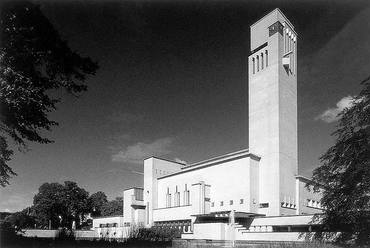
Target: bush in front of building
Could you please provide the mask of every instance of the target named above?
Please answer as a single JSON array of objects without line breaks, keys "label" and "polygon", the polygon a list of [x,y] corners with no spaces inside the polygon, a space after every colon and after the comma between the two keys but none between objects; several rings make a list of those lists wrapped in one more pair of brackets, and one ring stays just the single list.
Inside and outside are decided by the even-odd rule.
[{"label": "bush in front of building", "polygon": [[164,227],[153,227],[149,228],[139,227],[133,227],[130,231],[128,235],[127,242],[143,241],[158,242],[166,242],[171,241],[176,238],[180,238],[181,236],[181,232],[180,230],[176,228]]}]

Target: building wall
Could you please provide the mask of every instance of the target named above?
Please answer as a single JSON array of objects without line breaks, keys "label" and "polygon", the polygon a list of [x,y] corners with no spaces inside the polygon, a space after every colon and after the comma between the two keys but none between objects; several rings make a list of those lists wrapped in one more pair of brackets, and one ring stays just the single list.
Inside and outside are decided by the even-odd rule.
[{"label": "building wall", "polygon": [[166,208],[154,209],[153,212],[153,220],[154,222],[159,221],[178,220],[192,219],[191,218],[192,210],[192,206],[182,206],[178,207]]},{"label": "building wall", "polygon": [[[168,191],[174,196],[176,185],[180,195],[180,206],[186,205],[184,202],[183,193],[185,190],[185,185],[189,188],[188,186],[202,182],[210,186],[210,212],[218,211],[233,210],[247,212],[256,211],[258,204],[258,185],[256,181],[258,177],[258,162],[249,157],[242,158],[224,162],[214,165],[189,171],[188,172],[158,179],[158,208],[173,211],[166,207],[166,195]],[[178,211],[184,215],[180,219],[187,219],[190,217],[187,208],[177,208]],[[171,221],[172,216],[169,214],[164,217]],[[172,207],[174,203],[172,196]],[[189,204],[195,204],[193,201]],[[242,198],[243,202],[239,202]],[[221,206],[221,201],[224,204]],[[191,189],[190,194],[193,193]],[[191,200],[195,199],[190,197]]]},{"label": "building wall", "polygon": [[297,176],[296,181],[297,193],[297,197],[299,200],[296,214],[312,214],[321,213],[323,210],[320,200],[322,196],[321,192],[313,192],[312,187],[311,185],[310,190],[306,189],[307,180],[305,180]]},{"label": "building wall", "polygon": [[[259,213],[268,215],[295,214],[295,209],[281,208],[281,202],[285,199],[289,199],[294,202],[295,195],[295,191],[294,187],[295,183],[294,177],[297,173],[298,164],[297,157],[297,109],[296,74],[287,73],[283,66],[282,61],[284,54],[284,40],[282,22],[290,23],[277,9],[272,12],[251,26],[251,49],[253,52],[249,57],[249,151],[261,157],[260,164],[259,192],[260,196],[260,203],[268,204],[268,207],[260,209]],[[282,29],[270,35],[269,28],[278,21],[282,24],[275,26]]]},{"label": "building wall", "polygon": [[124,219],[124,226],[140,226],[144,225],[145,221],[145,207],[143,197],[143,189],[141,188],[132,188],[124,191],[123,196],[124,207],[123,211]]},{"label": "building wall", "polygon": [[25,237],[30,237],[47,238],[55,238],[59,236],[60,232],[60,230],[54,230],[36,229],[22,229],[22,231],[21,235]]},{"label": "building wall", "polygon": [[[296,36],[292,27],[287,25],[289,23],[285,18],[284,23],[284,34],[282,35],[278,34],[279,44],[279,67],[278,65],[279,73],[279,168],[279,182],[280,194],[279,203],[285,207],[280,208],[280,215],[288,215],[295,214],[296,209],[292,207],[296,200],[294,184],[295,186],[295,177],[298,173],[298,159],[297,114],[297,74],[294,65],[297,58],[295,49],[296,45],[296,37],[294,43],[292,39]],[[287,57],[292,61],[289,67],[283,65],[283,57]],[[291,48],[285,47],[286,40],[289,40]],[[288,31],[290,36],[285,32]]]},{"label": "building wall", "polygon": [[162,176],[176,172],[181,170],[182,164],[161,159],[153,157],[144,160],[144,203],[146,207],[145,210],[145,224],[148,228],[152,225],[153,221],[153,209],[158,208],[157,199],[157,178]]},{"label": "building wall", "polygon": [[112,224],[116,223],[118,227],[123,227],[123,216],[112,216],[110,217],[102,217],[94,218],[93,221],[93,228],[94,228],[100,227],[101,224],[105,225],[108,224]]},{"label": "building wall", "polygon": [[194,225],[194,233],[192,237],[194,239],[200,239],[219,240],[223,240],[227,239],[227,233],[226,229],[227,227],[228,226],[223,223],[200,223],[202,224],[198,224]]},{"label": "building wall", "polygon": [[[125,226],[124,223],[124,216],[114,216],[110,217],[104,217],[94,218],[93,221],[93,229],[95,233],[94,237],[96,238],[103,239],[110,239],[114,238],[116,239],[127,238],[129,235],[130,231],[132,231],[132,226]],[[118,225],[114,226],[111,225],[115,223]]]}]

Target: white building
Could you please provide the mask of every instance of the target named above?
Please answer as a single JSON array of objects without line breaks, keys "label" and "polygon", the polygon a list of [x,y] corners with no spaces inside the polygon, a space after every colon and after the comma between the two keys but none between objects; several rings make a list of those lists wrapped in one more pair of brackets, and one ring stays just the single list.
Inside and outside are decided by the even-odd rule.
[{"label": "white building", "polygon": [[308,179],[298,175],[297,122],[297,35],[292,24],[278,8],[251,25],[251,52],[248,59],[249,75],[248,85],[249,91],[249,149],[238,151],[189,165],[179,163],[156,157],[151,157],[144,160],[144,186],[142,199],[135,201],[131,198],[134,193],[125,191],[124,222],[135,224],[142,223],[147,227],[156,226],[171,226],[183,229],[183,238],[199,239],[274,240],[298,240],[298,231],[312,231],[309,223],[313,214],[321,211],[320,196],[305,189]]}]

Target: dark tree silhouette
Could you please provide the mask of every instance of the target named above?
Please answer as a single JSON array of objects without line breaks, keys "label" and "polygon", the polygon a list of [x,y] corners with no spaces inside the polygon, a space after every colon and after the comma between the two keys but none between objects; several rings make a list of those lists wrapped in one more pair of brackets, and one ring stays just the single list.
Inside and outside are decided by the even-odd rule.
[{"label": "dark tree silhouette", "polygon": [[39,187],[39,192],[34,197],[33,211],[39,224],[44,227],[48,226],[50,220],[53,228],[61,227],[72,228],[72,222],[75,221],[76,225],[79,225],[80,221],[84,218],[85,214],[89,213],[88,199],[89,195],[85,189],[81,188],[74,182],[66,181],[64,185],[57,183],[45,183]]},{"label": "dark tree silhouette", "polygon": [[17,174],[7,165],[13,153],[8,144],[8,139],[14,141],[19,150],[26,151],[26,141],[42,143],[51,143],[50,139],[41,136],[40,131],[49,130],[58,123],[48,118],[48,113],[55,110],[60,99],[51,96],[52,90],[64,89],[70,93],[77,96],[88,88],[84,83],[86,76],[95,74],[98,67],[89,57],[82,57],[68,47],[67,42],[63,40],[46,17],[42,13],[39,6],[29,2],[10,1],[1,5],[0,76],[0,109],[1,113],[0,126],[0,186],[6,186],[9,182],[10,177]]},{"label": "dark tree silhouette", "polygon": [[91,215],[94,217],[96,217],[101,216],[102,208],[107,202],[108,202],[107,197],[104,192],[100,191],[98,191],[90,196],[88,200],[89,200],[89,207],[91,211]]},{"label": "dark tree silhouette", "polygon": [[102,207],[102,208],[101,212],[102,216],[108,216],[123,215],[123,198],[121,197],[116,197],[116,199],[109,201],[105,204]]},{"label": "dark tree silhouette", "polygon": [[316,233],[316,237],[320,239],[329,234],[324,231],[340,231],[340,235],[336,237],[337,241],[345,242],[351,240],[360,245],[370,245],[370,134],[370,77],[362,82],[363,88],[358,96],[355,98],[351,107],[346,109],[341,113],[337,129],[333,134],[336,138],[336,143],[320,158],[322,165],[314,170],[313,175],[313,180],[324,186],[323,191],[322,205],[326,208],[322,217],[323,231]]}]

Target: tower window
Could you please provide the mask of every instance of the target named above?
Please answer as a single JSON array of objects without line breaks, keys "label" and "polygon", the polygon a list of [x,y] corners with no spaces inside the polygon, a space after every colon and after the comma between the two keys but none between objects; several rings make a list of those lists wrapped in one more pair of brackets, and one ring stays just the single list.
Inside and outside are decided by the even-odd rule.
[{"label": "tower window", "polygon": [[175,200],[174,205],[175,206],[180,206],[180,192],[178,191],[178,187],[176,186]]},{"label": "tower window", "polygon": [[262,52],[261,55],[261,71],[264,67],[264,56]]},{"label": "tower window", "polygon": [[166,207],[171,207],[171,195],[168,187],[167,187],[166,202]]},{"label": "tower window", "polygon": [[189,205],[190,203],[190,192],[187,187],[187,184],[185,184],[184,199],[184,205]]},{"label": "tower window", "polygon": [[252,62],[253,66],[252,65],[253,70],[253,74],[255,74],[255,58],[252,58]]},{"label": "tower window", "polygon": [[258,54],[256,58],[257,68],[257,73],[259,70],[259,58]]},{"label": "tower window", "polygon": [[266,49],[265,53],[265,57],[267,58],[265,58],[266,62],[266,67],[268,67],[268,52]]}]

